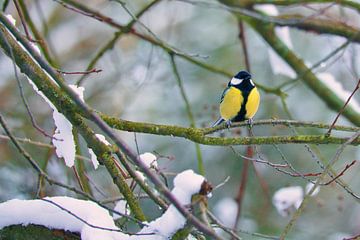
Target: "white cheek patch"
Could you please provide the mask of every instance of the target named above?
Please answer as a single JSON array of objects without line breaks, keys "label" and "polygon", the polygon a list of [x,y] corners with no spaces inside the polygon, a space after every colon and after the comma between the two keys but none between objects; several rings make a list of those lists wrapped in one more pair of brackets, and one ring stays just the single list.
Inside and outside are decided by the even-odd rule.
[{"label": "white cheek patch", "polygon": [[243,80],[244,79],[232,78],[231,81],[231,85],[236,85],[240,84]]},{"label": "white cheek patch", "polygon": [[253,83],[252,79],[250,79],[250,82],[252,86],[255,86],[254,81]]}]

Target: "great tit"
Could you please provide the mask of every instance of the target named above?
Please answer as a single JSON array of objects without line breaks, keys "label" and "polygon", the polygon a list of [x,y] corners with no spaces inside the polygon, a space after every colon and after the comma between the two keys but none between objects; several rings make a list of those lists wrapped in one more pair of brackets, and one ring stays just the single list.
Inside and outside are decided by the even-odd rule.
[{"label": "great tit", "polygon": [[220,117],[213,125],[213,127],[218,125],[225,121],[228,126],[230,126],[231,122],[240,122],[246,120],[251,120],[256,113],[258,109],[260,101],[260,95],[256,87],[251,78],[251,75],[246,71],[240,71],[230,80],[227,87],[223,92],[221,97],[219,111],[220,109]]}]

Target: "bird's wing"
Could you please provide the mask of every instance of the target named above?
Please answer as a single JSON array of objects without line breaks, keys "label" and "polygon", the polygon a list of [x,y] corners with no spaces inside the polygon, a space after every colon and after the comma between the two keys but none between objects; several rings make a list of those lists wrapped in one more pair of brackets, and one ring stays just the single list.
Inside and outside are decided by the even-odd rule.
[{"label": "bird's wing", "polygon": [[225,95],[226,93],[230,88],[231,87],[226,87],[228,88],[224,89],[223,94],[222,92],[220,103],[222,103]]},{"label": "bird's wing", "polygon": [[238,115],[241,110],[242,102],[243,104],[244,99],[240,90],[234,87],[230,87],[229,89],[225,91],[222,102],[220,104],[220,114],[223,119],[227,121],[232,119]]}]

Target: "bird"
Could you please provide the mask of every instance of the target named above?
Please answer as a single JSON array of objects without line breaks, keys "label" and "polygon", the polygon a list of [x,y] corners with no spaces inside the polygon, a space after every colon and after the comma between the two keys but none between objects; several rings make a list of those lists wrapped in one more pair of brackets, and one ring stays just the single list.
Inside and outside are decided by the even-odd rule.
[{"label": "bird", "polygon": [[248,120],[251,125],[252,120],[258,109],[260,102],[260,96],[259,92],[251,78],[251,74],[246,71],[240,71],[234,76],[232,78],[229,82],[226,89],[223,92],[221,97],[219,109],[220,113],[220,118],[211,126],[213,127],[217,126],[224,122],[229,128],[232,122],[239,122]]}]

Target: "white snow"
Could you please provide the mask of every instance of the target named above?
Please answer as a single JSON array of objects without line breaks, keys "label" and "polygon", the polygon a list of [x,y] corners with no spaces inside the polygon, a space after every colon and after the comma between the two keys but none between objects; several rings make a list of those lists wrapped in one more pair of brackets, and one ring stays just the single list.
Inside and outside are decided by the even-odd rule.
[{"label": "white snow", "polygon": [[89,151],[91,161],[93,165],[94,169],[97,169],[99,165],[99,163],[97,159],[97,157],[93,150],[90,148],[88,148],[88,153]]},{"label": "white snow", "polygon": [[[136,236],[130,239],[153,240],[166,240],[185,225],[186,220],[173,204],[171,204],[164,214],[159,218],[149,223],[138,233],[149,233],[153,232],[157,234],[154,235],[142,235]],[[172,192],[178,201],[183,205],[187,205],[191,203],[191,196],[199,192],[202,184],[205,180],[203,176],[196,174],[191,170],[186,170],[176,176],[174,180],[174,188]]]},{"label": "white snow", "polygon": [[68,119],[62,114],[61,114],[48,98],[40,91],[39,91],[37,87],[30,78],[27,78],[30,84],[33,88],[48,104],[53,110],[53,117],[56,128],[53,136],[52,143],[55,145],[56,153],[59,158],[63,157],[66,165],[71,168],[74,164],[75,156],[75,144],[72,132],[72,125]]},{"label": "white snow", "polygon": [[80,99],[84,102],[84,92],[85,88],[83,87],[77,87],[79,86],[72,84],[67,85],[75,92]]},{"label": "white snow", "polygon": [[291,211],[295,208],[299,208],[303,199],[303,188],[299,186],[290,186],[292,187],[288,187],[282,188],[276,191],[273,197],[272,201],[277,210],[280,215],[284,217],[289,215]]},{"label": "white snow", "polygon": [[7,14],[6,17],[15,27],[16,25],[16,21],[11,14]]},{"label": "white snow", "polygon": [[107,141],[104,135],[100,134],[95,134],[98,139],[103,143],[108,146],[112,145],[110,143],[110,142]]},{"label": "white snow", "polygon": [[[294,70],[282,59],[281,59],[273,49],[269,47],[268,50],[270,59],[270,63],[274,74],[282,74],[291,78],[295,78],[296,74]],[[290,37],[289,27],[276,27],[275,31],[277,35],[285,44],[289,49],[293,49],[292,44]]]},{"label": "white snow", "polygon": [[[126,235],[119,232],[104,230],[97,228],[93,228],[89,226],[82,221],[76,218],[72,215],[53,204],[40,199],[38,200],[22,200],[14,199],[0,204],[0,228],[11,225],[18,224],[26,225],[31,224],[35,224],[42,225],[51,229],[62,229],[81,233],[82,240],[105,239],[122,239]],[[87,223],[99,227],[110,229],[118,230],[107,210],[101,207],[92,201],[80,200],[68,197],[48,197],[44,199],[55,203],[79,217]]]},{"label": "white snow", "polygon": [[[100,239],[105,240],[166,240],[170,238],[174,233],[185,225],[186,220],[172,204],[162,216],[149,223],[138,234],[148,233],[153,235],[133,235],[131,236],[117,231],[120,230],[115,226],[114,221],[107,210],[101,207],[92,201],[80,200],[69,197],[60,196],[58,197],[48,197],[43,200],[22,200],[14,199],[0,204],[0,229],[7,226],[20,224],[24,225],[33,224],[42,225],[51,229],[62,229],[81,233],[81,240],[96,240]],[[187,170],[175,176],[172,193],[182,205],[189,205],[191,202],[191,196],[199,192],[204,179],[201,175],[196,174],[191,170]],[[122,203],[117,207],[121,212]]]},{"label": "white snow", "polygon": [[41,55],[41,52],[39,47],[37,47],[39,46],[32,42],[29,42],[33,49],[40,55]]},{"label": "white snow", "polygon": [[[314,184],[310,182],[310,183],[307,184],[305,188],[305,193],[308,194],[312,188],[313,188]],[[320,191],[320,186],[317,186],[311,195],[312,196],[316,196]]]},{"label": "white snow", "polygon": [[[270,63],[274,74],[282,74],[291,78],[295,78],[296,74],[294,70],[282,59],[278,56],[276,52],[270,47],[268,49]],[[290,36],[290,32],[289,27],[276,27],[275,30],[276,34],[283,42],[288,48],[292,50],[293,49],[293,45]],[[261,11],[270,16],[278,16],[279,12],[277,8],[273,5],[269,4],[262,4],[260,5],[256,5],[256,9],[257,9]]]},{"label": "white snow", "polygon": [[[275,192],[272,200],[273,204],[276,208],[279,214],[284,217],[288,216],[293,210],[299,208],[304,197],[304,191],[302,187],[300,186],[291,186],[289,187],[281,188]],[[307,194],[313,188],[314,184],[312,183],[308,183],[305,188],[305,193]],[[310,196],[312,197],[318,194],[320,190],[320,189],[319,185],[314,191]]]},{"label": "white snow", "polygon": [[[352,91],[349,91],[345,90],[340,82],[336,81],[335,77],[330,73],[326,72],[322,72],[324,73],[318,73],[317,76],[323,83],[335,93],[338,97],[344,101],[344,103],[346,102],[350,95],[351,95]],[[356,100],[355,98],[352,98],[349,103],[349,107],[350,106],[356,111],[359,113],[360,113],[360,105]]]},{"label": "white snow", "polygon": [[[114,211],[116,211],[122,214],[127,215],[129,214],[130,210],[129,211],[127,203],[125,200],[121,200],[117,202],[114,208]],[[113,215],[113,219],[116,220],[122,217],[121,215],[114,213]]]},{"label": "white snow", "polygon": [[261,4],[259,5],[255,5],[255,9],[258,10],[259,10],[270,16],[278,16],[279,14],[279,12],[275,6],[271,4]]},{"label": "white snow", "polygon": [[232,227],[234,226],[238,207],[236,202],[233,198],[225,197],[227,198],[223,198],[219,201],[217,203],[214,208],[214,213],[220,221],[223,224],[227,227],[233,228]]},{"label": "white snow", "polygon": [[[147,152],[140,155],[139,156],[139,160],[143,162],[146,166],[148,169],[152,168],[156,169],[158,166],[157,161],[157,157],[153,154],[149,152]],[[146,176],[140,171],[137,170],[136,173],[141,180],[144,181],[146,180]]]},{"label": "white snow", "polygon": [[[99,163],[97,159],[97,157],[93,150],[90,148],[88,148],[89,154],[90,154],[92,163],[94,167],[94,169],[97,169],[99,165]],[[102,134],[95,134],[95,135],[99,140],[100,141],[106,145],[109,146],[111,145]],[[83,97],[78,96],[82,99],[83,101]]]},{"label": "white snow", "polygon": [[135,172],[138,177],[144,182],[145,182],[146,178],[144,174],[140,171],[136,170]]},{"label": "white snow", "polygon": [[75,144],[74,139],[72,133],[72,125],[64,115],[58,112],[56,108],[55,107],[53,113],[53,117],[56,128],[52,141],[56,149],[56,153],[59,158],[63,157],[66,165],[71,168],[74,164],[75,158]]},{"label": "white snow", "polygon": [[147,153],[144,153],[140,155],[139,154],[139,158],[147,167],[148,168],[157,168],[158,166],[157,161],[157,157],[153,154],[149,152],[145,152]]}]

